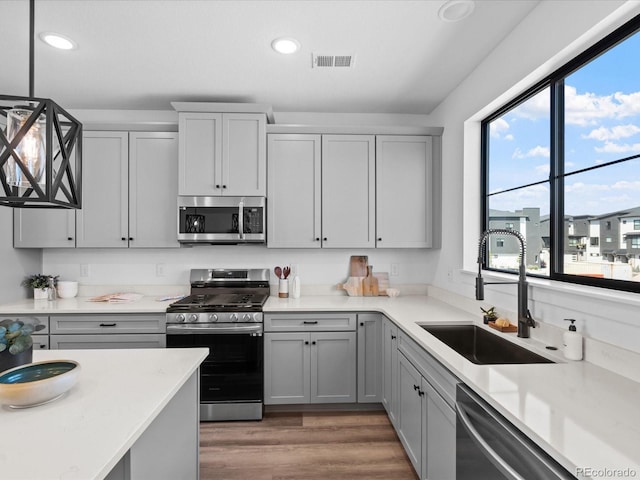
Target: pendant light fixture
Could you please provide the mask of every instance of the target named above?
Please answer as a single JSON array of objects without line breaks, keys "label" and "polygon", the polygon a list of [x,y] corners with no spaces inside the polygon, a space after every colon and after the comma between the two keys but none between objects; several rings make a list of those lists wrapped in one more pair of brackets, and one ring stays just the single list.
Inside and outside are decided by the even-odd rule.
[{"label": "pendant light fixture", "polygon": [[81,208],[82,124],[58,105],[50,99],[38,98],[34,97],[34,32],[35,0],[30,0],[29,51],[29,97],[0,95],[0,122],[5,121],[6,131],[0,130],[0,205],[20,207]]}]

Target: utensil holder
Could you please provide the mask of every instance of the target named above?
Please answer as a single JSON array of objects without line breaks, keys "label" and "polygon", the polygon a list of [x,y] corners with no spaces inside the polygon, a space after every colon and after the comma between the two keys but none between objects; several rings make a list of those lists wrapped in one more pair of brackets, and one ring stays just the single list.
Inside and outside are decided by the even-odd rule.
[{"label": "utensil holder", "polygon": [[278,294],[279,298],[288,298],[289,296],[288,280],[286,279],[279,279],[279,285]]}]

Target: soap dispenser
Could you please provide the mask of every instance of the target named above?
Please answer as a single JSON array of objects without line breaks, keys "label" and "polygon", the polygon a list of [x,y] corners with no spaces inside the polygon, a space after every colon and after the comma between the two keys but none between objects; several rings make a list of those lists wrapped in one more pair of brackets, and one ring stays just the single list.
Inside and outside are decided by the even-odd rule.
[{"label": "soap dispenser", "polygon": [[568,331],[564,332],[563,337],[564,357],[570,360],[582,360],[583,356],[583,341],[582,336],[577,331],[574,323],[576,319],[565,319],[565,321],[571,322]]}]

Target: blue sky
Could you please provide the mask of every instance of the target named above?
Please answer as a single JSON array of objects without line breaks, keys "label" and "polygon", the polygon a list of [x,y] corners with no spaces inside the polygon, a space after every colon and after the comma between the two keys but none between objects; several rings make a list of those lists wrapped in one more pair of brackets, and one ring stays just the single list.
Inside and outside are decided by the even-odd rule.
[{"label": "blue sky", "polygon": [[[630,156],[640,154],[640,32],[631,37],[567,77],[565,84],[565,171],[569,172]],[[490,191],[494,192],[546,179],[549,173],[549,91],[545,90],[518,107],[492,122],[490,140]],[[633,161],[568,177],[565,186],[565,214],[573,215],[606,213],[640,205],[640,160]],[[491,197],[491,208],[511,211],[525,207],[540,207],[542,215],[549,213],[549,185],[545,184]]]}]

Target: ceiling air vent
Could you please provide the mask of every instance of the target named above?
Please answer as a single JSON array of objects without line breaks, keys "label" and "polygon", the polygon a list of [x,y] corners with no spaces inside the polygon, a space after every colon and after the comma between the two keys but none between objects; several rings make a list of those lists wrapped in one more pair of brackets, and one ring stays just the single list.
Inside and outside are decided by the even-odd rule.
[{"label": "ceiling air vent", "polygon": [[322,55],[312,54],[312,67],[315,68],[349,68],[353,67],[354,63],[354,55]]}]

